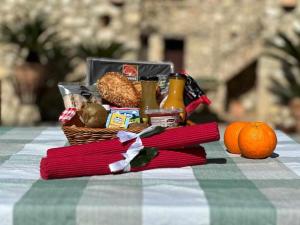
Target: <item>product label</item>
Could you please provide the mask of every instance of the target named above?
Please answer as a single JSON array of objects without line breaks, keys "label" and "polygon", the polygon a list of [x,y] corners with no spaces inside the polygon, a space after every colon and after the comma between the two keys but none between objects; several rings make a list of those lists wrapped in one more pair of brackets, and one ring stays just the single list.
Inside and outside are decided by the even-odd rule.
[{"label": "product label", "polygon": [[128,126],[129,120],[130,119],[125,116],[127,115],[123,115],[118,113],[110,113],[110,114],[107,120],[106,125],[107,128],[125,128],[125,130]]},{"label": "product label", "polygon": [[115,109],[111,109],[111,113],[118,113],[122,115],[124,115],[129,119],[129,123],[140,123],[140,119],[139,110],[137,109],[127,109],[117,108]]},{"label": "product label", "polygon": [[178,126],[179,120],[178,116],[161,116],[159,117],[152,117],[150,118],[151,124],[152,125],[156,126],[169,127],[174,127]]},{"label": "product label", "polygon": [[135,81],[139,80],[138,79],[138,65],[126,64],[125,63],[122,67],[122,74],[128,78],[128,80]]}]

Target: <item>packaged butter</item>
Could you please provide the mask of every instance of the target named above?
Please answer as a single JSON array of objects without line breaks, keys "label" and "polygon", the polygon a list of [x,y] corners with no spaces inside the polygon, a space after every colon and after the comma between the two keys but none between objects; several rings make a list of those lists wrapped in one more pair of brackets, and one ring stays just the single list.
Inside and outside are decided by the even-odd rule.
[{"label": "packaged butter", "polygon": [[138,108],[111,108],[111,113],[115,113],[116,112],[120,114],[125,115],[129,120],[129,124],[132,123],[140,123],[140,113]]},{"label": "packaged butter", "polygon": [[107,120],[106,125],[107,128],[122,128],[126,129],[128,126],[129,122],[129,118],[125,115],[123,113],[123,115],[117,112],[112,112],[114,113],[110,113]]}]

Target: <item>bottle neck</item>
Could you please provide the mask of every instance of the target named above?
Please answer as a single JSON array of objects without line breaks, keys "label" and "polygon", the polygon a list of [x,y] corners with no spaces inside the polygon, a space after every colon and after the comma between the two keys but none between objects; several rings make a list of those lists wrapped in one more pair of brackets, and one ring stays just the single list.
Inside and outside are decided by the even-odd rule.
[{"label": "bottle neck", "polygon": [[184,79],[172,78],[169,81],[169,94],[168,98],[174,99],[172,98],[174,98],[180,101],[183,100],[183,95],[185,83],[185,81]]}]

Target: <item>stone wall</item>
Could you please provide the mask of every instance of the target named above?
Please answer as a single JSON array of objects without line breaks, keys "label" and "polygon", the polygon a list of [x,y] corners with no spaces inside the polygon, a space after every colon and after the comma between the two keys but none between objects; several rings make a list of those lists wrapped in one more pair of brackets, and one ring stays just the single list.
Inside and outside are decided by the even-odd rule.
[{"label": "stone wall", "polygon": [[[125,41],[128,46],[136,50],[139,46],[138,38],[139,32],[139,25],[141,17],[140,9],[140,0],[131,0],[129,4],[126,4],[122,7],[116,6],[107,0],[77,0],[73,1],[69,0],[32,0],[28,1],[20,0],[1,0],[0,15],[1,13],[0,22],[17,25],[17,23],[27,19],[33,18],[37,15],[41,14],[46,16],[48,20],[49,26],[58,31],[61,37],[65,38],[67,43],[71,44],[91,42],[98,42],[105,41],[109,42],[113,40]],[[100,19],[105,16],[107,16],[111,19],[108,25],[103,24]]]},{"label": "stone wall", "polygon": [[[195,0],[177,1],[172,1],[168,0],[162,1],[155,1],[147,0],[143,2],[145,13],[142,23],[142,31],[151,31],[153,35],[159,35],[162,39],[171,37],[184,39],[186,43],[185,56],[185,68],[196,76],[209,77],[214,76],[218,79],[228,79],[233,72],[238,70],[246,64],[251,56],[240,57],[246,55],[257,55],[257,50],[253,48],[260,39],[262,32],[262,18],[264,14],[265,5],[265,1],[255,1],[255,5],[252,0],[236,1],[232,0],[220,1],[199,1]],[[253,50],[254,54],[250,53]]]},{"label": "stone wall", "polygon": [[156,41],[149,44],[149,49],[155,49],[155,52],[150,51],[150,60],[163,60],[164,38],[176,38],[184,40],[185,44],[184,55],[185,69],[197,79],[215,79],[219,84],[215,93],[210,93],[210,96],[213,100],[212,108],[220,114],[225,114],[224,109],[224,105],[226,94],[226,82],[245,67],[257,59],[261,51],[264,25],[263,22],[267,2],[264,0],[254,2],[251,0],[237,1],[233,0],[219,1],[199,1],[195,0],[177,1],[155,1],[147,0],[142,2],[143,4],[144,14],[142,24],[142,31],[149,35],[150,39]]},{"label": "stone wall", "polygon": [[[102,42],[114,40],[118,40],[125,43],[132,50],[123,58],[132,59],[138,59],[141,45],[140,40],[140,35],[148,35],[147,59],[155,61],[164,59],[164,39],[169,38],[184,40],[184,55],[185,69],[197,79],[214,79],[219,83],[215,90],[210,96],[214,103],[212,108],[221,115],[224,114],[224,105],[226,93],[226,82],[255,60],[259,60],[257,91],[244,98],[252,101],[260,95],[256,116],[267,121],[274,105],[272,96],[267,92],[268,77],[280,68],[270,59],[260,59],[260,55],[263,50],[263,42],[265,38],[273,35],[278,28],[290,28],[294,19],[299,13],[299,8],[294,12],[288,14],[283,12],[279,5],[279,1],[269,0],[261,0],[257,1],[249,0],[207,0],[203,1],[195,0],[132,0],[128,1],[118,0],[2,0],[0,10],[0,22],[5,22],[16,25],[23,20],[34,17],[38,13],[45,14],[49,20],[49,25],[58,31],[61,37],[65,38],[67,44],[72,45],[77,43]],[[2,103],[2,114],[3,122],[12,115],[9,109],[9,101],[18,102],[14,94],[12,83],[13,77],[3,80],[2,97],[10,100]],[[16,57],[16,50],[7,45],[0,45],[0,60],[8,76],[16,60],[21,61],[22,57]],[[82,65],[76,72],[81,75],[85,72]],[[13,119],[6,122],[13,124]],[[18,111],[18,103],[14,110]],[[10,90],[3,93],[6,88]]]},{"label": "stone wall", "polygon": [[[0,23],[5,23],[10,25],[16,27],[24,21],[34,18],[37,15],[43,15],[47,18],[48,26],[57,31],[60,37],[65,40],[64,45],[74,46],[79,43],[100,43],[104,44],[113,41],[124,42],[127,48],[133,50],[124,56],[128,59],[136,59],[139,46],[139,31],[141,16],[140,9],[140,0],[131,0],[129,4],[120,5],[116,4],[112,1],[102,0],[40,0],[2,0],[0,10]],[[39,112],[35,106],[23,105],[15,92],[13,71],[14,65],[23,63],[23,52],[18,53],[16,48],[3,43],[0,47],[1,70],[5,70],[6,74],[2,76],[2,123],[6,125],[14,125],[12,124],[25,125],[32,124],[40,120]],[[67,76],[68,80],[80,79],[85,73],[85,69],[84,62],[74,62],[78,65],[74,72],[71,76]]]}]

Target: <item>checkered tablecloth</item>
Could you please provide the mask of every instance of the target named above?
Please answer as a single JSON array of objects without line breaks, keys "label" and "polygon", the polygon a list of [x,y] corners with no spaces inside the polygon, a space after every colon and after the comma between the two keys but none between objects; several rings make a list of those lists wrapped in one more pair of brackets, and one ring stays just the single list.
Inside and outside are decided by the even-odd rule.
[{"label": "checkered tablecloth", "polygon": [[46,181],[40,179],[39,172],[39,160],[45,155],[48,148],[66,145],[67,141],[59,127],[39,127],[37,128],[0,128],[0,225],[70,225],[81,224],[118,225],[141,224],[146,225],[173,224],[204,225],[208,224],[235,225],[252,224],[259,225],[277,224],[279,225],[300,224],[300,146],[282,132],[277,132],[279,142],[275,152],[278,157],[261,160],[252,160],[229,154],[224,149],[222,141],[204,145],[206,149],[208,160],[207,165],[174,169],[160,169],[142,172],[119,175],[98,176]]}]

